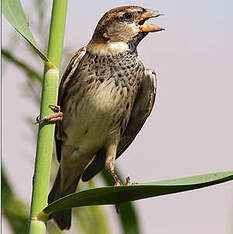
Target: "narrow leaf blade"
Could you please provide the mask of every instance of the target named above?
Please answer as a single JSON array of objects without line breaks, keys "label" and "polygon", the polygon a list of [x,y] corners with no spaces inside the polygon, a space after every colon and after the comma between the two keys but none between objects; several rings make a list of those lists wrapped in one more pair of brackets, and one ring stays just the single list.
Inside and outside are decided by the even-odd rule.
[{"label": "narrow leaf blade", "polygon": [[223,172],[215,173],[183,178],[140,184],[133,185],[127,186],[120,186],[116,187],[112,186],[86,190],[76,193],[70,195],[62,198],[52,203],[46,207],[43,211],[41,215],[49,215],[49,214],[59,210],[64,209],[75,207],[95,205],[117,204],[130,201],[133,201],[146,198],[169,194],[191,190],[197,189],[221,183],[228,181],[233,180],[233,171]]},{"label": "narrow leaf blade", "polygon": [[46,62],[48,62],[48,58],[41,52],[37,44],[36,43],[34,38],[30,30],[28,21],[22,6],[19,0],[3,0],[2,3],[2,10],[3,14],[11,25],[16,29],[32,47],[42,59]]}]

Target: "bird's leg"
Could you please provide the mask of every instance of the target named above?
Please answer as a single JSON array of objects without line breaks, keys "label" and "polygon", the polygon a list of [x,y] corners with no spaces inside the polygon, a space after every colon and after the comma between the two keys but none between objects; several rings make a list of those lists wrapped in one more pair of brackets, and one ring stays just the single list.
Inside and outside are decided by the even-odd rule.
[{"label": "bird's leg", "polygon": [[44,117],[41,119],[40,120],[39,115],[36,119],[35,125],[36,124],[38,124],[43,122],[54,123],[55,123],[62,120],[63,116],[63,112],[61,112],[60,106],[56,105],[49,105],[49,108],[53,110],[54,112],[55,113]]},{"label": "bird's leg", "polygon": [[[110,170],[110,172],[112,176],[115,181],[114,187],[115,186],[122,186],[123,184],[122,183],[115,172],[113,171],[115,170]],[[115,205],[115,209],[118,215],[120,212],[120,204],[118,203],[116,204]]]},{"label": "bird's leg", "polygon": [[109,171],[113,178],[115,182],[114,186],[119,186],[124,185],[122,183],[115,172],[113,171],[115,170],[111,170]]},{"label": "bird's leg", "polygon": [[[107,171],[111,174],[115,182],[115,186],[130,185],[130,179],[128,176],[126,179],[126,183],[124,184],[121,182],[114,170],[115,159],[117,150],[118,143],[113,143],[115,144],[111,144],[107,149],[106,156],[105,167]],[[115,208],[117,213],[119,214],[120,210],[120,204],[115,204]]]},{"label": "bird's leg", "polygon": [[[108,169],[110,170],[107,169],[112,176],[115,182],[114,186],[119,186],[124,185],[122,183],[115,172],[113,171],[115,170],[112,170]],[[119,214],[120,210],[120,204],[115,204],[115,209],[118,214]]]},{"label": "bird's leg", "polygon": [[116,155],[118,143],[120,141],[116,141],[114,142],[108,146],[106,153],[106,157],[105,166],[106,170],[111,174],[115,182],[115,186],[119,186],[123,184],[122,183],[114,171],[114,167]]}]

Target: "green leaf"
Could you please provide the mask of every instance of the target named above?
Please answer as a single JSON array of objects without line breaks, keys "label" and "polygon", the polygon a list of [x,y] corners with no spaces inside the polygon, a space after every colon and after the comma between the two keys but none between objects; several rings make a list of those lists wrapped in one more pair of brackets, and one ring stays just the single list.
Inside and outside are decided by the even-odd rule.
[{"label": "green leaf", "polygon": [[22,6],[19,0],[3,0],[2,3],[2,10],[3,14],[9,22],[24,38],[32,47],[34,49],[44,62],[49,62],[48,58],[41,52],[37,44],[36,43],[34,38],[30,30],[28,21]]},{"label": "green leaf", "polygon": [[209,186],[221,183],[228,181],[233,180],[233,171],[228,171],[224,172],[215,173],[183,178],[140,184],[125,186],[119,186],[117,187],[113,186],[91,189],[72,194],[57,200],[49,205],[39,214],[38,218],[46,219],[48,215],[52,213],[60,210],[75,207],[95,205],[117,204],[125,202],[137,200],[152,197],[169,194],[191,190]]}]

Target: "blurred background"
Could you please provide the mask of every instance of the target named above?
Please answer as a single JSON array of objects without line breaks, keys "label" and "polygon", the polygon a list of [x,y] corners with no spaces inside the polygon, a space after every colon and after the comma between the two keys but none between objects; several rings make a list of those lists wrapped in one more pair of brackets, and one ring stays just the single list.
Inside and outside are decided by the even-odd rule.
[{"label": "blurred background", "polygon": [[[157,97],[154,110],[136,139],[126,152],[116,163],[123,177],[130,176],[132,181],[140,183],[228,170],[232,170],[233,160],[233,93],[232,89],[233,85],[233,2],[228,0],[166,1],[162,0],[152,1],[123,1],[104,0],[100,1],[69,1],[68,5],[66,31],[64,45],[63,70],[74,52],[88,43],[98,21],[107,10],[122,5],[137,5],[147,8],[156,9],[166,15],[152,20],[158,25],[165,27],[165,31],[148,35],[140,44],[138,49],[140,58],[147,67],[155,69],[158,81]],[[14,192],[13,199],[17,200],[19,206],[18,213],[27,214],[31,196],[36,143],[37,126],[33,124],[34,120],[39,113],[40,81],[43,71],[43,63],[30,49],[3,17],[3,38],[2,45],[3,51],[2,78],[3,90],[3,153],[2,164],[7,185]],[[232,181],[208,188],[133,202],[137,213],[142,234],[158,233],[163,234],[173,233],[186,234],[206,233],[217,234],[233,234],[233,190]],[[38,0],[21,0],[28,17],[31,29],[40,47],[46,51],[52,1]],[[119,220],[112,206],[81,208],[77,210],[77,224],[80,228],[63,233],[86,233],[91,221],[97,230],[101,230],[90,217],[95,217],[106,222],[99,227],[104,227],[105,233],[117,234],[122,232]],[[3,222],[3,230],[5,234],[16,233],[11,230],[12,223],[5,214]],[[103,185],[101,177],[97,176],[95,181],[81,188]],[[56,162],[53,163],[52,178],[56,172]],[[51,223],[50,232],[56,229]],[[25,221],[25,216],[19,217]]]}]

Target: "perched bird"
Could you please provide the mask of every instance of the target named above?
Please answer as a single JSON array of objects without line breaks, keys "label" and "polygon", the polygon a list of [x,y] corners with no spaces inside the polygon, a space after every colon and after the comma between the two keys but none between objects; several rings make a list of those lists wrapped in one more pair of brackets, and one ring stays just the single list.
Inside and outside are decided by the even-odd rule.
[{"label": "perched bird", "polygon": [[[48,203],[74,192],[80,179],[87,181],[94,176],[104,168],[112,175],[117,185],[121,184],[117,176],[114,172],[114,166],[115,160],[127,149],[138,133],[151,112],[154,102],[156,91],[156,77],[153,70],[146,69],[138,57],[137,46],[142,39],[150,32],[154,32],[164,30],[160,27],[152,24],[144,24],[150,18],[157,17],[161,15],[158,11],[149,10],[136,6],[125,6],[112,9],[103,16],[98,23],[91,40],[88,45],[80,49],[72,58],[64,74],[60,84],[58,103],[63,114],[62,120],[57,123],[55,132],[57,156],[60,166],[54,185],[49,195]],[[71,225],[71,209],[67,209],[53,214],[52,217],[61,229],[69,229]]]}]

